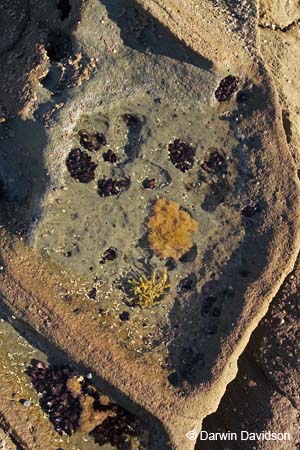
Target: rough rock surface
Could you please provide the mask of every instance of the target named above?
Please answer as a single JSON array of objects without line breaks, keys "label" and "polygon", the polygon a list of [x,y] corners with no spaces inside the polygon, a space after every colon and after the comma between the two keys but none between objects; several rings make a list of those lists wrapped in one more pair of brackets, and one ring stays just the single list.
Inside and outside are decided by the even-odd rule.
[{"label": "rough rock surface", "polygon": [[[207,418],[203,427],[211,432],[232,430],[239,433],[243,429],[252,429],[258,432],[265,430],[284,431],[291,433],[291,442],[253,442],[252,446],[244,442],[222,444],[198,442],[198,448],[205,450],[247,448],[263,449],[268,448],[276,449],[299,448],[300,444],[299,427],[300,423],[299,406],[299,379],[300,371],[299,348],[299,294],[300,264],[298,259],[293,272],[286,280],[273,302],[267,315],[253,335],[243,356],[239,362],[239,370],[236,380],[229,386],[216,414]],[[297,63],[299,56],[299,28],[295,22],[289,29],[280,30],[299,17],[300,11],[298,2],[282,3],[263,1],[261,5],[260,38],[263,57],[269,67],[279,94],[282,111],[282,118],[287,140],[297,166],[299,169],[299,111],[297,86],[299,75],[299,68]],[[264,22],[268,16],[268,27]]]},{"label": "rough rock surface", "polygon": [[0,449],[3,450],[16,450],[16,447],[12,440],[10,438],[8,434],[2,429],[0,429]]},{"label": "rough rock surface", "polygon": [[260,17],[262,25],[272,28],[272,27],[284,29],[292,24],[296,23],[300,19],[299,12],[299,2],[296,0],[287,0],[283,1],[279,0],[275,0],[271,2],[268,0],[260,0]]}]

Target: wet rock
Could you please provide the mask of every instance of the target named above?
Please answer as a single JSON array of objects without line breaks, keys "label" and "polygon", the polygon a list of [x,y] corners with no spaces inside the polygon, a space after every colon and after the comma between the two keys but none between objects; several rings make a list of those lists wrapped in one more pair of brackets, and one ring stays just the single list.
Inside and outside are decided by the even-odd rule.
[{"label": "wet rock", "polygon": [[204,354],[200,352],[193,348],[186,348],[184,352],[185,356],[183,360],[182,359],[181,375],[185,377],[185,378],[190,376],[193,368],[196,365],[204,359]]},{"label": "wet rock", "polygon": [[18,41],[24,28],[28,22],[27,5],[23,0],[14,0],[13,2],[9,0],[2,0],[0,4],[1,28],[2,35],[3,37],[0,42],[0,54],[4,53],[13,48]]},{"label": "wet rock", "polygon": [[201,315],[205,318],[210,316],[210,314],[209,310],[203,307],[201,310]]},{"label": "wet rock", "polygon": [[15,230],[16,235],[22,239],[24,239],[29,236],[30,229],[29,225],[25,223],[22,223],[18,224]]},{"label": "wet rock", "polygon": [[247,278],[251,274],[249,270],[245,269],[241,269],[239,272],[239,273],[243,278]]},{"label": "wet rock", "polygon": [[95,442],[101,445],[109,444],[118,447],[124,445],[129,436],[136,436],[135,423],[135,418],[132,414],[117,406],[114,409],[116,416],[114,417],[109,417],[100,425],[95,428],[90,434],[94,438]]},{"label": "wet rock", "polygon": [[201,204],[201,208],[207,212],[211,212],[215,211],[217,207],[221,204],[225,202],[226,196],[230,191],[230,185],[226,179],[221,178],[217,180],[213,179],[209,184],[209,191],[207,192],[203,201]]},{"label": "wet rock", "polygon": [[96,132],[94,133],[90,133],[85,130],[79,130],[78,134],[80,138],[80,145],[84,147],[85,149],[90,151],[95,152],[99,150],[104,146],[106,145],[106,139],[103,133]]},{"label": "wet rock", "polygon": [[98,193],[101,197],[116,196],[129,189],[130,184],[130,180],[129,178],[117,179],[107,178],[109,179],[103,178],[99,180],[98,181]]},{"label": "wet rock", "polygon": [[235,292],[232,286],[229,286],[223,290],[223,293],[224,299],[231,299],[235,297]]},{"label": "wet rock", "polygon": [[190,145],[184,142],[180,141],[180,139],[175,139],[174,143],[170,143],[168,148],[170,160],[176,168],[183,172],[183,173],[189,170],[193,167],[195,157],[196,149]]},{"label": "wet rock", "polygon": [[221,315],[221,311],[218,307],[214,307],[216,308],[213,308],[212,312],[212,316],[217,318],[218,317]]},{"label": "wet rock", "polygon": [[180,381],[178,376],[177,372],[171,372],[168,376],[168,378],[167,376],[169,382],[174,386],[178,386]]},{"label": "wet rock", "polygon": [[95,177],[95,171],[97,164],[91,161],[91,157],[87,153],[77,148],[71,150],[66,160],[66,164],[71,177],[78,181],[82,183],[88,183],[92,181]]},{"label": "wet rock", "polygon": [[221,80],[219,86],[215,92],[215,96],[218,101],[221,102],[227,101],[231,99],[234,94],[237,90],[239,85],[239,80],[238,78],[231,75],[230,75]]}]

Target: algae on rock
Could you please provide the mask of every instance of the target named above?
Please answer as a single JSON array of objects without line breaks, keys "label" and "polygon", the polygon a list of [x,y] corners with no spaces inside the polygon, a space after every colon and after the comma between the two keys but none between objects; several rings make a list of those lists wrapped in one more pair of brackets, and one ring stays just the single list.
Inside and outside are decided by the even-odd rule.
[{"label": "algae on rock", "polygon": [[193,233],[197,230],[198,224],[190,215],[190,214],[180,209],[180,204],[161,198],[156,201],[154,208],[154,214],[149,220],[147,225],[149,230],[149,235],[148,237],[151,248],[154,252],[156,254],[162,258],[171,257],[178,260],[183,254],[191,248],[193,244],[192,237]]}]

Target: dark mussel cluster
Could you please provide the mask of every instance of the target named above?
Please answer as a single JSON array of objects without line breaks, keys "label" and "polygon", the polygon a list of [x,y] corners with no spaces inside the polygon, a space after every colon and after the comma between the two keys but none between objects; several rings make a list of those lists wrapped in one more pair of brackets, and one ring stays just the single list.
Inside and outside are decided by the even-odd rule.
[{"label": "dark mussel cluster", "polygon": [[117,162],[117,156],[110,148],[108,151],[103,153],[102,156],[104,161],[113,164]]},{"label": "dark mussel cluster", "polygon": [[130,436],[137,436],[135,425],[135,417],[131,414],[122,408],[115,404],[112,409],[116,414],[114,417],[108,417],[102,424],[97,426],[90,434],[99,445],[104,445],[109,443],[113,446],[115,446],[119,448],[123,447]]},{"label": "dark mussel cluster", "polygon": [[173,143],[170,143],[168,148],[169,154],[170,159],[174,166],[178,169],[184,173],[192,168],[194,164],[195,155],[196,151],[191,145],[181,141],[179,139],[175,139]]},{"label": "dark mussel cluster", "polygon": [[41,407],[48,415],[56,431],[60,434],[65,434],[70,435],[79,428],[80,417],[83,410],[81,406],[80,398],[88,396],[93,399],[93,407],[94,411],[108,411],[114,413],[112,417],[108,416],[102,423],[94,428],[89,434],[94,438],[95,442],[101,445],[109,443],[113,446],[123,447],[131,436],[137,436],[136,423],[135,417],[121,407],[111,402],[102,402],[100,394],[96,388],[92,386],[87,378],[81,377],[81,391],[74,395],[68,388],[68,381],[75,376],[72,370],[69,366],[53,366],[47,367],[42,361],[32,360],[30,366],[26,369],[26,373],[30,376],[34,388],[41,394],[40,403]]},{"label": "dark mussel cluster", "polygon": [[101,445],[108,444],[122,448],[126,445],[126,442],[130,436],[137,436],[136,421],[136,417],[121,407],[113,403],[101,404],[101,397],[98,391],[94,387],[90,385],[88,380],[85,378],[82,383],[81,388],[83,394],[92,397],[94,400],[93,409],[100,411],[108,410],[115,414],[114,415],[105,419],[102,423],[94,428],[89,434],[94,438],[95,442]]},{"label": "dark mussel cluster", "polygon": [[215,96],[218,101],[222,102],[230,100],[239,87],[239,80],[238,78],[231,75],[229,75],[222,79],[218,87],[215,92]]},{"label": "dark mussel cluster", "polygon": [[[87,152],[82,150],[79,148],[73,148],[69,153],[66,159],[66,165],[70,175],[73,178],[81,183],[88,183],[95,179],[95,172],[97,165],[92,159]],[[104,178],[99,179],[97,185],[97,191],[100,197],[104,197],[117,196],[128,189],[130,185],[130,178],[128,177],[117,179],[102,177]],[[99,132],[91,133],[84,130],[79,130],[78,135],[79,137],[80,145],[90,152],[97,152],[101,148],[107,144],[105,135]],[[103,160],[114,165],[118,159],[117,155],[110,148],[107,151],[102,153]],[[125,119],[130,122],[136,120],[130,116],[129,116]]]},{"label": "dark mussel cluster", "polygon": [[78,181],[82,183],[88,183],[92,181],[95,177],[95,171],[97,164],[92,161],[90,156],[85,152],[77,148],[75,148],[70,151],[66,160],[66,164],[71,177]]},{"label": "dark mussel cluster", "polygon": [[81,407],[79,399],[73,396],[67,387],[67,381],[72,375],[72,370],[67,366],[58,366],[46,367],[42,361],[33,360],[30,367],[27,368],[26,372],[31,378],[32,383],[36,390],[43,395],[40,399],[41,408],[49,415],[50,420],[53,424],[56,431],[60,434],[66,433],[67,435],[71,435],[78,428],[81,411]]},{"label": "dark mussel cluster", "polygon": [[104,253],[100,259],[99,263],[101,264],[105,264],[106,262],[115,260],[117,258],[118,254],[117,249],[113,247],[109,247],[111,248],[106,249]]},{"label": "dark mussel cluster", "polygon": [[102,197],[116,196],[120,194],[128,189],[130,185],[130,179],[128,178],[116,179],[108,178],[110,179],[103,178],[98,180],[98,194]]},{"label": "dark mussel cluster", "polygon": [[92,152],[96,152],[97,151],[101,148],[106,145],[106,139],[103,133],[95,132],[97,133],[90,133],[85,130],[79,130],[78,134],[80,138],[80,145],[84,147],[86,149]]}]

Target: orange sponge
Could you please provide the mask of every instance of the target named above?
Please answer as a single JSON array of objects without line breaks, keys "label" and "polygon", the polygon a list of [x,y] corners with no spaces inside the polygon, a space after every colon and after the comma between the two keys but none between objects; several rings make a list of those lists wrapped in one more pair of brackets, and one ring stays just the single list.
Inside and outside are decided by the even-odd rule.
[{"label": "orange sponge", "polygon": [[159,256],[162,258],[172,257],[175,259],[179,259],[186,251],[190,249],[193,243],[192,238],[193,233],[197,230],[198,226],[197,222],[186,212],[180,209],[180,205],[173,201],[169,201],[163,198],[159,198],[154,205],[154,213],[150,218],[147,225],[149,232],[149,236],[148,237],[151,249]]}]

